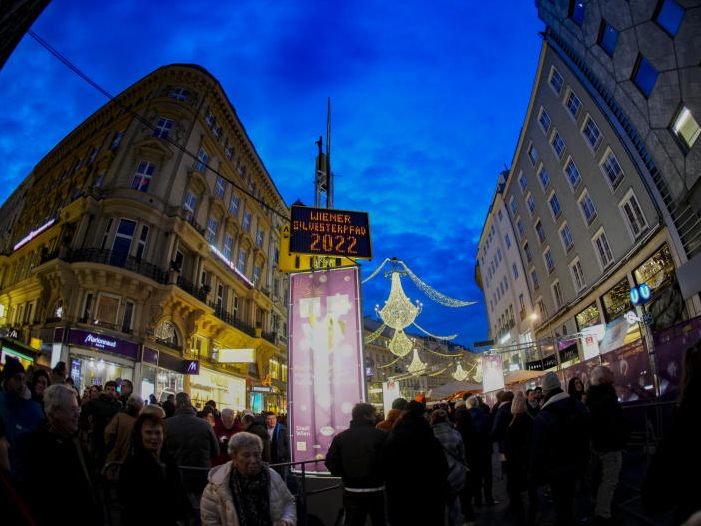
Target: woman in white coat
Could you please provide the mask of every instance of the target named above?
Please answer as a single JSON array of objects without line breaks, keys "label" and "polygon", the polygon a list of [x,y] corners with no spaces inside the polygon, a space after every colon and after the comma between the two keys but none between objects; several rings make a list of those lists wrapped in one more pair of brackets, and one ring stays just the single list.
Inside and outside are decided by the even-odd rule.
[{"label": "woman in white coat", "polygon": [[202,526],[296,526],[296,510],[294,498],[279,475],[261,460],[263,445],[259,436],[245,432],[240,432],[231,437],[228,444],[228,452],[232,460],[211,470],[208,477],[209,482],[203,493],[200,506]]}]

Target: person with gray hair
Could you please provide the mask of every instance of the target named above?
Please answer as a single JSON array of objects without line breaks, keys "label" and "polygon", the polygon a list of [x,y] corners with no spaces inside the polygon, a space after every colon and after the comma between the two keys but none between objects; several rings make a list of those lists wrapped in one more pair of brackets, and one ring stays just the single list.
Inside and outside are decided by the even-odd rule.
[{"label": "person with gray hair", "polygon": [[614,376],[612,370],[600,364],[591,371],[591,384],[586,396],[586,405],[590,413],[593,460],[601,474],[596,494],[595,519],[600,523],[605,524],[611,521],[611,504],[618,481],[622,465],[622,451],[625,447],[627,439],[627,428],[625,416],[613,385]]},{"label": "person with gray hair", "polygon": [[107,452],[106,463],[115,462],[123,462],[129,454],[132,442],[132,430],[136,419],[144,405],[143,399],[139,396],[135,394],[131,394],[126,400],[126,405],[125,409],[114,417],[107,426],[104,433]]},{"label": "person with gray hair", "polygon": [[[18,445],[17,481],[30,513],[38,526],[62,523],[70,514],[70,524],[78,526],[100,525],[104,523],[93,478],[94,474],[87,451],[82,447],[76,435],[81,410],[74,389],[64,384],[55,384],[47,388],[44,394],[44,401],[48,424],[23,436]],[[69,512],[65,511],[68,503],[76,501],[76,495],[80,496],[80,506],[73,506]],[[51,491],[37,491],[37,488],[51,488]]]},{"label": "person with gray hair", "polygon": [[295,501],[279,474],[262,461],[263,441],[256,435],[246,432],[239,432],[228,441],[228,451],[232,459],[225,464],[215,467],[209,472],[208,483],[202,495],[200,506],[201,526],[250,526],[264,524],[275,526],[295,526],[297,521]]},{"label": "person with gray hair", "polygon": [[242,429],[240,423],[236,419],[236,414],[234,410],[230,408],[224,408],[221,412],[221,419],[216,421],[214,428],[214,432],[219,444],[220,449],[220,453],[212,462],[213,467],[226,463],[230,458],[227,449],[228,443],[231,438]]}]

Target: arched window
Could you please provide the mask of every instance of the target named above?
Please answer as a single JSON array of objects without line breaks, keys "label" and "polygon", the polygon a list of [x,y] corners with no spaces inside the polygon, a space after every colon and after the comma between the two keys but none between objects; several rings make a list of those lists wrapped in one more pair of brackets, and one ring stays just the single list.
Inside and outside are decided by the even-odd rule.
[{"label": "arched window", "polygon": [[173,347],[179,347],[179,339],[176,325],[169,321],[162,321],[156,328],[154,335],[157,342]]},{"label": "arched window", "polygon": [[57,319],[62,319],[64,312],[63,300],[59,299],[56,303],[54,308],[53,311],[53,317]]}]

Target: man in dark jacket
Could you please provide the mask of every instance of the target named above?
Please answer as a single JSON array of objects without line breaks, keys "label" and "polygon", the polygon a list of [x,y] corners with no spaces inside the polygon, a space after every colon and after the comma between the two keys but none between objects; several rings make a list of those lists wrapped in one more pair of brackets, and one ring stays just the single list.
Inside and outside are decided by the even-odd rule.
[{"label": "man in dark jacket", "polygon": [[497,442],[498,450],[501,459],[502,473],[503,478],[506,474],[506,465],[504,443],[508,427],[512,419],[511,409],[514,393],[509,390],[498,393],[498,405],[495,414],[491,434],[492,441]]},{"label": "man in dark jacket", "polygon": [[83,417],[91,420],[91,432],[90,445],[93,458],[97,467],[101,468],[105,462],[107,451],[104,436],[105,429],[111,420],[121,409],[121,403],[117,400],[116,382],[112,381],[108,381],[105,385],[104,391],[99,394],[98,398],[90,400],[83,405],[82,409]]},{"label": "man in dark jacket", "polygon": [[[179,466],[193,468],[211,468],[211,462],[219,453],[219,445],[211,425],[206,420],[198,418],[187,393],[181,392],[176,395],[176,408],[174,416],[165,420],[166,437],[164,447],[168,454],[173,457]],[[207,472],[203,470],[183,471],[183,480],[188,491],[197,494],[201,494],[207,482]]]},{"label": "man in dark jacket", "polygon": [[570,526],[574,520],[573,515],[574,499],[577,482],[585,471],[589,452],[589,424],[587,412],[582,403],[563,392],[559,377],[553,372],[549,372],[544,377],[542,386],[544,395],[544,405],[534,420],[530,472],[531,483],[536,485],[549,484],[552,492],[556,515],[556,526]]},{"label": "man in dark jacket", "polygon": [[[65,384],[56,384],[47,388],[44,394],[44,402],[48,425],[22,436],[18,448],[19,462],[17,476],[24,498],[37,526],[67,523],[77,526],[100,525],[104,523],[94,483],[95,477],[89,458],[76,437],[80,411],[74,390]],[[79,499],[79,505],[69,505]]]},{"label": "man in dark jacket", "polygon": [[389,434],[374,427],[376,419],[376,410],[371,404],[357,403],[352,411],[352,418],[349,428],[335,436],[326,456],[325,464],[333,476],[341,476],[344,489],[343,500],[346,516],[345,524],[351,526],[364,526],[367,514],[369,515],[373,526],[382,526],[386,524],[384,508],[384,482],[382,472],[381,450]]},{"label": "man in dark jacket", "polygon": [[271,462],[271,455],[270,438],[262,419],[262,418],[255,415],[249,410],[244,410],[241,422],[242,430],[256,435],[260,437],[263,444],[263,448],[261,457],[264,462]]},{"label": "man in dark jacket", "polygon": [[611,503],[618,481],[622,464],[622,451],[625,446],[627,437],[627,427],[623,411],[618,401],[613,384],[614,374],[607,366],[597,366],[591,372],[591,385],[586,396],[586,405],[590,412],[592,445],[594,460],[600,468],[601,477],[596,496],[595,519],[600,523],[604,524],[611,521]]},{"label": "man in dark jacket", "polygon": [[493,480],[492,456],[493,452],[490,435],[491,427],[491,421],[489,413],[484,410],[478,396],[471,396],[466,401],[466,405],[471,417],[471,434],[467,441],[468,445],[466,452],[468,465],[471,471],[471,480],[474,497],[475,505],[481,506],[483,502],[482,498],[484,495],[484,500],[489,506],[495,504],[492,490]]}]

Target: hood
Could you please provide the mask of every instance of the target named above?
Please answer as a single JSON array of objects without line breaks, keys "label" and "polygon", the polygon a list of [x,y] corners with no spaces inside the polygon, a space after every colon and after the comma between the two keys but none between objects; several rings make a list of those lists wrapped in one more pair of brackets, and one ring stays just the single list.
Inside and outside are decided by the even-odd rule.
[{"label": "hood", "polygon": [[213,484],[217,485],[226,484],[228,481],[233,465],[233,461],[228,461],[226,463],[211,469],[208,474],[208,481]]},{"label": "hood", "polygon": [[542,407],[542,409],[543,409],[548,406],[565,399],[569,398],[568,394],[564,392],[562,392],[552,396]]}]

